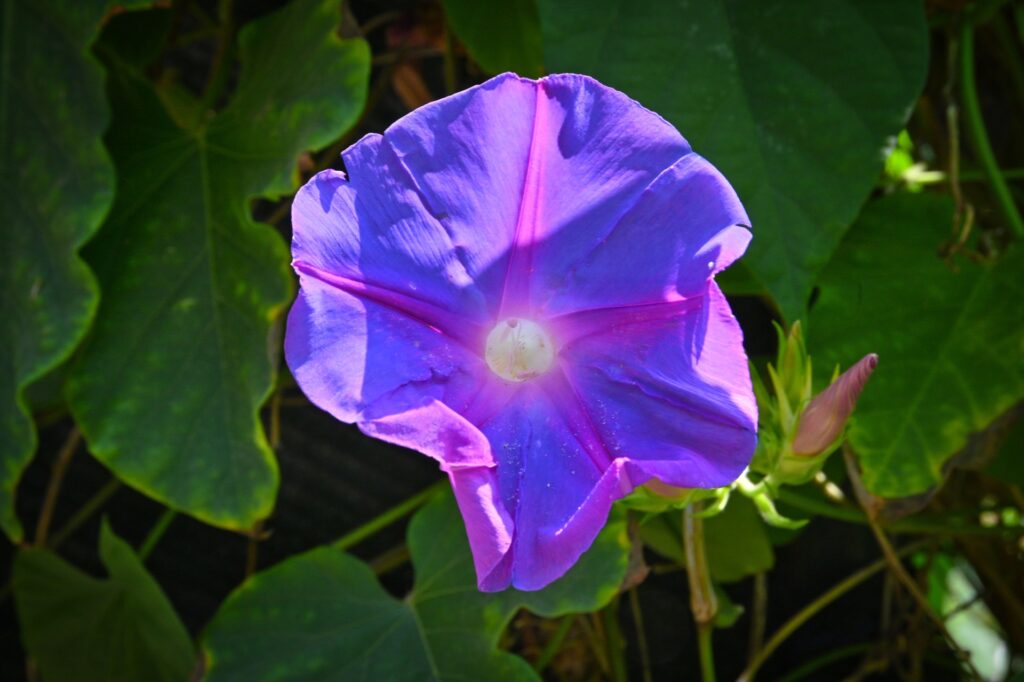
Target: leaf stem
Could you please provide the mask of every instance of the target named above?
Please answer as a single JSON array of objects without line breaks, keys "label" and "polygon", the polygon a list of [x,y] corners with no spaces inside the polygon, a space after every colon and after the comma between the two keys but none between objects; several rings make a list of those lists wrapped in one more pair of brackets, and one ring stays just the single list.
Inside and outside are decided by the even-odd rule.
[{"label": "leaf stem", "polygon": [[446,17],[445,30],[445,46],[443,64],[444,71],[443,72],[445,92],[449,95],[454,93],[457,87],[457,77],[456,60],[454,50],[454,39],[452,29]]},{"label": "leaf stem", "polygon": [[[740,682],[751,682],[762,665],[786,639],[817,613],[848,592],[883,570],[888,566],[888,561],[883,558],[859,570],[832,587],[793,616],[776,631],[757,655],[753,659],[739,678]],[[925,546],[927,541],[921,541],[905,546],[895,554],[902,557]]]},{"label": "leaf stem", "polygon": [[36,527],[34,545],[40,547],[45,545],[63,480],[72,457],[76,451],[81,441],[81,434],[76,425],[72,427],[58,454],[53,467],[45,496]]},{"label": "leaf stem", "polygon": [[[56,549],[103,505],[122,485],[116,478],[109,481],[89,499],[53,537],[48,544],[50,549]],[[9,578],[7,583],[0,589],[0,605],[10,596],[12,590],[12,584]]]},{"label": "leaf stem", "polygon": [[699,624],[697,628],[698,645],[702,679],[703,682],[714,682],[716,678],[714,663],[713,645],[712,643],[713,623]]},{"label": "leaf stem", "polygon": [[555,631],[546,644],[540,655],[533,665],[534,670],[540,674],[550,663],[559,652],[576,618],[575,614],[564,617],[559,623]]},{"label": "leaf stem", "polygon": [[141,561],[145,562],[164,534],[177,515],[177,511],[168,508],[162,514],[151,529],[142,543],[138,551],[138,556]]},{"label": "leaf stem", "polygon": [[703,519],[698,516],[700,501],[686,506],[683,513],[683,536],[690,596],[691,610],[697,630],[698,647],[703,682],[716,682],[712,642],[715,616],[717,612],[717,600],[711,580],[707,562],[703,530]]},{"label": "leaf stem", "polygon": [[447,480],[440,480],[422,491],[412,496],[373,519],[351,531],[332,543],[333,547],[340,550],[346,550],[390,525],[409,515],[428,502],[448,485]]},{"label": "leaf stem", "polygon": [[229,69],[231,62],[236,28],[233,15],[232,0],[220,0],[218,6],[218,16],[220,24],[220,36],[217,49],[210,70],[209,76],[202,95],[202,110],[206,111],[214,107],[227,82]]},{"label": "leaf stem", "polygon": [[918,585],[902,565],[896,552],[883,531],[877,523],[871,521],[869,516],[870,527],[883,553],[884,558],[893,574],[912,597],[922,611],[940,632],[961,663],[966,667],[972,678],[978,680],[982,678],[971,662],[969,653],[965,651],[953,637],[948,630],[943,619],[932,608],[927,598],[921,591]]},{"label": "leaf stem", "polygon": [[807,677],[824,667],[838,661],[856,656],[871,650],[875,644],[871,642],[863,642],[833,649],[804,663],[781,678],[779,682],[794,682]]},{"label": "leaf stem", "polygon": [[638,646],[638,651],[641,659],[642,675],[643,682],[652,682],[652,675],[649,648],[647,642],[642,610],[640,605],[636,587],[635,586],[629,589],[629,597]]},{"label": "leaf stem", "polygon": [[118,479],[112,478],[91,497],[64,525],[61,529],[56,532],[48,544],[51,549],[55,549],[60,546],[82,525],[118,491],[122,485]]},{"label": "leaf stem", "polygon": [[764,571],[759,571],[753,577],[754,585],[752,603],[752,608],[749,638],[749,660],[753,660],[764,644],[764,638],[766,627],[767,605],[767,579]]},{"label": "leaf stem", "polygon": [[974,24],[964,20],[960,36],[960,66],[961,94],[964,110],[964,119],[969,137],[998,203],[1011,229],[1018,238],[1024,237],[1024,221],[1015,203],[1008,186],[999,168],[987,134],[978,98],[975,80],[974,57]]},{"label": "leaf stem", "polygon": [[617,682],[628,682],[628,677],[624,654],[624,644],[619,621],[619,606],[620,600],[618,596],[602,610],[602,612],[609,660],[612,671],[612,681]]},{"label": "leaf stem", "polygon": [[[910,518],[898,520],[885,525],[886,530],[893,533],[909,533],[954,535],[996,535],[1020,532],[1018,528],[996,527],[986,527],[974,524],[963,524],[960,516],[950,516],[944,519],[933,515],[927,518]],[[785,487],[780,487],[777,498],[786,504],[802,511],[837,520],[864,525],[870,525],[866,513],[851,507],[845,507],[814,499]]]}]

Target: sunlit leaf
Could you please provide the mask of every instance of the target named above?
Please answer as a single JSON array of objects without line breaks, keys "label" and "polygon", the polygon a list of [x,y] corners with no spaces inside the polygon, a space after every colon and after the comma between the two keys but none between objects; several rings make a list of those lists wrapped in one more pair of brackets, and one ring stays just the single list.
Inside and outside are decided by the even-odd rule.
[{"label": "sunlit leaf", "polygon": [[330,143],[353,123],[364,103],[369,63],[367,46],[362,40],[340,41],[335,34],[340,19],[337,1],[300,0],[246,27],[240,35],[241,79],[229,105],[217,115],[188,116],[199,109],[179,106],[183,93],[158,92],[116,51],[116,40],[102,45],[111,73],[109,90],[115,116],[107,140],[119,174],[118,196],[110,216],[85,254],[100,278],[104,294],[94,328],[69,384],[69,401],[94,454],[123,480],[151,496],[210,523],[241,530],[271,511],[277,487],[277,468],[258,419],[258,409],[271,388],[274,370],[272,327],[289,298],[291,283],[287,246],[275,231],[250,219],[249,201],[258,196],[276,197],[295,189],[297,154]]},{"label": "sunlit leaf", "polygon": [[[922,3],[915,0],[715,0],[669,3],[652,0],[540,0],[545,63],[549,71],[583,72],[624,91],[673,122],[700,153],[721,169],[734,185],[750,214],[755,237],[742,263],[777,301],[788,320],[800,318],[816,275],[826,262],[880,174],[887,138],[898,133],[922,87],[927,66],[928,38]],[[741,291],[757,290],[748,276],[731,273]]]},{"label": "sunlit leaf", "polygon": [[479,593],[466,537],[455,501],[447,494],[420,511],[409,526],[409,546],[417,576],[414,588],[402,601],[384,592],[367,565],[337,550],[324,547],[293,558],[253,577],[227,599],[206,633],[204,644],[211,682],[230,680],[311,680],[332,679],[359,681],[487,680],[495,681],[539,679],[523,659],[497,649],[498,638],[512,616],[521,606],[547,617],[595,610],[610,602],[624,578],[629,557],[624,518],[615,517],[568,575],[539,592]]},{"label": "sunlit leaf", "polygon": [[13,572],[13,589],[24,645],[38,666],[44,681],[74,680],[78,682],[186,682],[195,668],[196,657],[189,635],[166,597],[130,547],[103,523],[100,535],[100,557],[109,575],[101,580],[85,574],[50,551],[41,549],[23,549],[16,556]]},{"label": "sunlit leaf", "polygon": [[940,246],[949,239],[954,205],[950,199],[933,195],[893,195],[869,205],[848,235],[820,281],[821,293],[811,317],[809,344],[816,367],[848,366],[869,351],[879,353],[879,366],[859,400],[848,435],[863,469],[863,481],[874,494],[896,497],[921,492],[941,481],[943,464],[966,444],[969,435],[980,430],[1024,397],[1024,306],[1019,305],[1024,291],[1024,251],[1015,248],[995,264],[980,264],[962,257],[947,264],[938,254]]}]

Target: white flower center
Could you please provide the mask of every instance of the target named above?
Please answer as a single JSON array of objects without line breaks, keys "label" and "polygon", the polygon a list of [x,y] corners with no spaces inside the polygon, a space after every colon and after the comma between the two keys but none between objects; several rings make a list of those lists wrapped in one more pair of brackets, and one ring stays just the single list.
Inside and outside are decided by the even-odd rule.
[{"label": "white flower center", "polygon": [[516,382],[522,382],[545,373],[553,363],[555,355],[555,348],[548,334],[536,323],[522,318],[509,318],[497,324],[487,337],[485,355],[486,362],[492,371],[505,380]]}]

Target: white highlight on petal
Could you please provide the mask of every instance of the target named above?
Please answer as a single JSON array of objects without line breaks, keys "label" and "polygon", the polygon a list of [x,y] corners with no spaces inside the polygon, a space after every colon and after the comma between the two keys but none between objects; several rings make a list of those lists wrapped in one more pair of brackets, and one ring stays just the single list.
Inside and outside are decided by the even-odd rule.
[{"label": "white highlight on petal", "polygon": [[554,361],[555,347],[547,333],[535,322],[520,318],[510,318],[498,323],[489,334],[486,341],[485,358],[490,369],[501,378],[514,382],[522,382],[541,375],[550,369]]}]

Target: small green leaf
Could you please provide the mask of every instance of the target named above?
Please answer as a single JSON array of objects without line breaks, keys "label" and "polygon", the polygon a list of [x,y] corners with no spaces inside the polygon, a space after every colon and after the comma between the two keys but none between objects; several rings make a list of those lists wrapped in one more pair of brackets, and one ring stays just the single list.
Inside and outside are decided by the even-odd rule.
[{"label": "small green leaf", "polygon": [[36,435],[23,394],[26,387],[67,358],[85,333],[98,305],[98,290],[93,276],[78,255],[79,248],[97,230],[113,199],[113,169],[100,141],[108,120],[101,69],[88,52],[108,3],[104,0],[5,0],[0,11],[0,180],[4,198],[0,203],[0,311],[4,323],[0,328],[0,527],[14,542],[22,538],[22,529],[13,509],[16,486],[36,447]]},{"label": "small green leaf", "polygon": [[110,216],[86,253],[102,284],[104,294],[94,329],[69,382],[69,402],[94,454],[126,482],[154,498],[211,524],[244,530],[272,511],[278,482],[277,467],[258,418],[258,410],[271,389],[277,352],[274,326],[293,289],[287,249],[277,232],[250,219],[249,202],[256,197],[278,197],[293,190],[297,181],[296,160],[301,151],[327,145],[355,122],[365,100],[370,57],[364,40],[338,40],[339,6],[335,0],[299,0],[245,27],[240,36],[241,76],[230,105],[216,116],[182,116],[181,92],[168,99],[168,89],[155,90],[135,67],[145,58],[129,45],[124,59],[116,49],[126,32],[115,32],[100,46],[111,70],[110,94],[115,116],[107,141],[119,173],[118,195]]},{"label": "small green leaf", "polygon": [[645,518],[639,526],[639,534],[643,543],[659,554],[677,564],[685,564],[686,560],[682,539],[682,529],[680,519],[682,511],[663,513]]},{"label": "small green leaf", "polygon": [[498,638],[515,612],[523,606],[547,617],[597,610],[610,601],[624,577],[628,561],[628,544],[623,516],[615,516],[581,560],[566,576],[540,592],[479,593],[463,524],[452,496],[445,494],[420,511],[411,522],[408,541],[416,574],[415,586],[403,600],[396,600],[382,589],[366,565],[335,549],[321,548],[293,558],[253,577],[228,598],[209,627],[203,642],[210,682],[337,679],[356,682],[445,680],[532,681],[539,679],[523,659],[497,649]]},{"label": "small green leaf", "polygon": [[[735,186],[752,220],[754,239],[742,263],[775,298],[787,320],[800,319],[814,280],[875,184],[882,167],[887,138],[898,134],[923,85],[928,63],[928,34],[923,4],[917,0],[713,0],[667,3],[656,0],[539,0],[545,64],[550,71],[584,72],[634,97],[675,124],[699,152],[720,168]],[[728,276],[736,290],[757,291],[756,281],[740,273]]]},{"label": "small green leaf", "polygon": [[732,627],[745,611],[744,607],[733,602],[729,595],[720,586],[716,584],[714,590],[718,607],[714,619],[714,624],[716,628],[726,629]]},{"label": "small green leaf", "polygon": [[57,682],[68,680],[79,682],[134,682],[140,680],[156,682],[187,682],[196,664],[196,656],[188,633],[158,584],[149,574],[131,548],[114,534],[105,521],[100,532],[100,557],[108,573],[107,579],[97,579],[82,572],[50,551],[41,549],[22,549],[16,557],[13,568],[13,591],[24,644],[39,667],[43,680]]},{"label": "small green leaf", "polygon": [[543,74],[543,51],[537,4],[537,0],[503,0],[499,2],[489,3],[476,0],[444,0],[445,13],[452,28],[484,70],[493,74],[510,71],[529,77],[537,77]]},{"label": "small green leaf", "polygon": [[717,582],[733,582],[770,569],[774,563],[774,553],[763,523],[752,502],[740,495],[733,495],[728,505],[723,512],[704,521],[704,534],[708,564],[712,578]]},{"label": "small green leaf", "polygon": [[1024,249],[1015,248],[994,264],[982,265],[962,257],[948,265],[938,255],[939,247],[949,238],[954,204],[945,196],[895,194],[870,204],[850,232],[820,281],[821,295],[811,317],[809,343],[816,367],[848,366],[868,352],[879,353],[879,366],[860,398],[847,435],[859,459],[866,487],[879,496],[897,497],[920,493],[942,480],[944,463],[967,443],[968,436],[983,428],[1024,397],[1024,305]]}]

